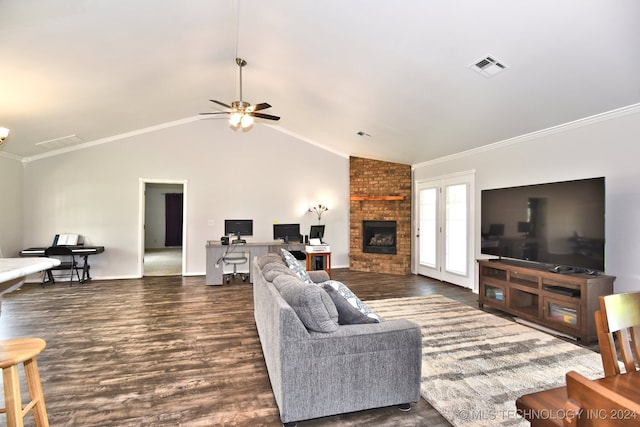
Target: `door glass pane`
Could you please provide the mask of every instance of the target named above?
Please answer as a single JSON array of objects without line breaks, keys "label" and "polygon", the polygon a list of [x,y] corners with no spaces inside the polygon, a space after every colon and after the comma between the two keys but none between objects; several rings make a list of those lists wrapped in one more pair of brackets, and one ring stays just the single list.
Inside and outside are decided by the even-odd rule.
[{"label": "door glass pane", "polygon": [[437,260],[436,254],[437,246],[437,196],[438,192],[436,188],[424,189],[420,191],[419,201],[420,205],[419,211],[420,217],[419,223],[420,237],[420,247],[419,251],[420,257],[420,264],[428,267],[435,268]]},{"label": "door glass pane", "polygon": [[463,275],[467,275],[467,255],[468,239],[467,227],[468,197],[467,184],[448,185],[445,189],[445,269],[450,272]]}]

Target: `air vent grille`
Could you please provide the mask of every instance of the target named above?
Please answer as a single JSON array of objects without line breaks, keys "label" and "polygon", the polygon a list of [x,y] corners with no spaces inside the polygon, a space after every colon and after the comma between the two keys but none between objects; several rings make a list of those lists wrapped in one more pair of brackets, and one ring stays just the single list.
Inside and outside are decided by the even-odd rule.
[{"label": "air vent grille", "polygon": [[486,56],[482,58],[473,62],[470,67],[482,75],[488,78],[492,77],[508,68],[503,62],[498,60],[493,56]]}]

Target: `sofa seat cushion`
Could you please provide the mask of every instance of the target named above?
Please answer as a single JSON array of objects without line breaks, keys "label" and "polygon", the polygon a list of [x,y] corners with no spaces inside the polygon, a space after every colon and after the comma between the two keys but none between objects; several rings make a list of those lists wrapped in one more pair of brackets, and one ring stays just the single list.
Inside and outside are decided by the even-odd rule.
[{"label": "sofa seat cushion", "polygon": [[302,281],[309,284],[314,283],[305,269],[300,264],[296,258],[288,251],[285,249],[281,249],[282,255],[287,266],[294,272],[295,272]]},{"label": "sofa seat cushion", "polygon": [[282,297],[296,313],[299,318],[308,330],[320,332],[335,332],[338,328],[338,312],[334,303],[326,291],[319,286],[306,284],[302,282],[298,278],[283,274],[276,277],[272,282]]},{"label": "sofa seat cushion", "polygon": [[381,319],[345,285],[339,281],[329,280],[320,285],[329,294],[337,309],[339,317],[337,322],[343,325],[352,324],[379,323]]}]

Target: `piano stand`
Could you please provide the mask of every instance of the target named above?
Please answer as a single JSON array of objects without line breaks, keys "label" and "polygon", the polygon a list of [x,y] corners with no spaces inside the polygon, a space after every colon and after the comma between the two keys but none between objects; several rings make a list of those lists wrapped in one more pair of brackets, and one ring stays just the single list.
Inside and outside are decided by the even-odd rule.
[{"label": "piano stand", "polygon": [[[87,261],[88,261],[88,255],[83,256],[84,261],[82,266],[77,266],[78,269],[82,268],[82,275],[79,279],[79,283],[82,284],[92,279],[90,275],[90,266]],[[70,267],[61,265],[55,268],[47,269],[49,270],[44,271],[43,279],[41,283],[43,287],[48,283],[55,284],[55,279],[53,275],[52,270],[59,270],[70,269]],[[71,276],[71,281],[73,281],[73,276]]]},{"label": "piano stand", "polygon": [[[90,265],[87,258],[91,255],[104,253],[104,246],[83,246],[79,245],[77,246],[68,246],[72,251],[74,256],[82,259],[82,265],[78,265],[77,268],[82,270],[82,274],[79,278],[79,283],[83,283],[92,280],[90,273]],[[46,247],[35,247],[33,248],[28,248],[23,250],[19,253],[20,257],[44,257]],[[42,286],[50,282],[55,283],[51,270],[46,270],[43,279]],[[46,276],[48,280],[44,280]],[[55,269],[60,269],[59,267]]]}]

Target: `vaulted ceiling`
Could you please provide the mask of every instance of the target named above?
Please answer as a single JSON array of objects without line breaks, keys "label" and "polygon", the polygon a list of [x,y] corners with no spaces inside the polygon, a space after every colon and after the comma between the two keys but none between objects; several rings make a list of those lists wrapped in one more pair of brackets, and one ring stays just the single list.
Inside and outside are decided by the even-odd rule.
[{"label": "vaulted ceiling", "polygon": [[[414,164],[640,103],[640,2],[636,0],[207,0],[64,0],[0,0],[0,126],[12,129],[0,152],[28,158],[60,148],[55,142],[79,144],[113,138],[146,129],[199,119],[198,113],[219,109],[209,99],[231,102],[238,99],[238,68],[234,60],[238,55],[248,62],[243,73],[243,97],[247,102],[269,102],[273,107],[264,112],[283,117],[273,128],[342,154]],[[489,56],[506,67],[499,73],[488,78],[470,66]],[[228,126],[227,121],[216,115],[210,126]]]}]

